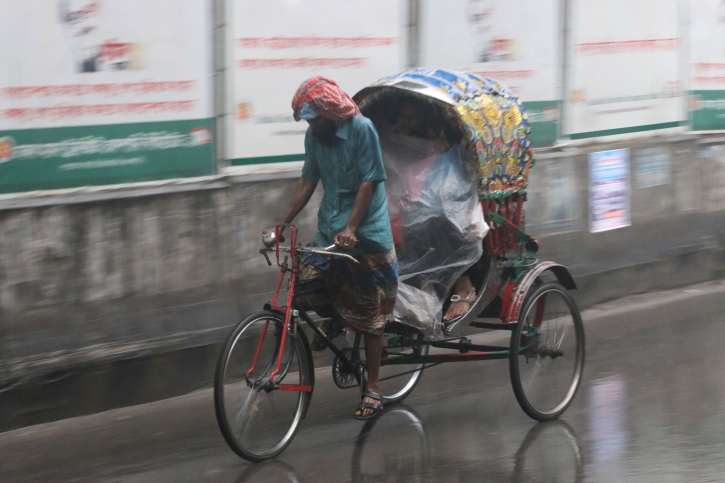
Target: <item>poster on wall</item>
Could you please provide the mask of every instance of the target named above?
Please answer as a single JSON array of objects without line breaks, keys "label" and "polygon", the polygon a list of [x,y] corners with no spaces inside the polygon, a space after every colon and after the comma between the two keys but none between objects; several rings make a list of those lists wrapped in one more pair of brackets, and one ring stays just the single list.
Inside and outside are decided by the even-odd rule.
[{"label": "poster on wall", "polygon": [[688,104],[691,110],[692,125],[694,130],[725,130],[725,0],[690,0],[691,34],[691,47],[690,58],[691,62],[690,97]]},{"label": "poster on wall", "polygon": [[558,67],[559,62],[558,49],[560,22],[560,0],[422,0],[422,16],[420,61],[424,67],[454,69],[474,72],[502,83],[521,99],[527,111],[532,129],[530,138],[534,146],[552,145],[556,140],[560,113]]},{"label": "poster on wall", "polygon": [[0,18],[5,19],[0,34],[0,57],[4,62],[0,73],[0,192],[70,187],[88,184],[106,184],[211,174],[213,167],[213,117],[211,103],[211,3],[206,0],[9,0],[0,3]]},{"label": "poster on wall", "polygon": [[565,134],[575,139],[677,127],[687,119],[683,97],[685,87],[679,62],[685,44],[679,33],[678,0],[571,0],[570,17],[569,73],[567,87]]},{"label": "poster on wall", "polygon": [[536,170],[541,170],[537,175],[541,175],[547,186],[556,188],[543,191],[543,208],[541,230],[547,234],[565,233],[577,230],[577,221],[580,211],[580,207],[577,189],[576,176],[573,158],[551,158],[537,162]]},{"label": "poster on wall", "polygon": [[319,75],[334,79],[351,97],[362,88],[381,78],[403,70],[405,46],[402,39],[403,25],[402,11],[407,2],[384,0],[307,0],[303,2],[291,2],[283,0],[230,0],[233,21],[231,50],[233,66],[231,101],[232,109],[230,136],[231,165],[259,167],[263,164],[304,160],[304,135],[308,126],[305,122],[296,123],[292,116],[291,99],[303,80]]},{"label": "poster on wall", "polygon": [[643,149],[636,151],[634,155],[634,171],[635,187],[639,189],[671,184],[671,157],[670,150],[665,147],[656,147]]},{"label": "poster on wall", "polygon": [[590,232],[595,233],[631,226],[630,205],[630,182],[629,149],[620,149],[589,154],[589,220]]}]

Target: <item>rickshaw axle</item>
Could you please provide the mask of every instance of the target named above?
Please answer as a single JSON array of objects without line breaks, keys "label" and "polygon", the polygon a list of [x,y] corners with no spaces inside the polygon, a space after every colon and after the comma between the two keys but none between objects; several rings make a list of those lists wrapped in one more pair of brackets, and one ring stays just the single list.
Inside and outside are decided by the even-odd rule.
[{"label": "rickshaw axle", "polygon": [[548,357],[546,356],[553,358],[551,359],[555,359],[559,357],[564,355],[564,351],[560,349],[555,349],[541,348],[539,351],[539,355],[541,358]]}]

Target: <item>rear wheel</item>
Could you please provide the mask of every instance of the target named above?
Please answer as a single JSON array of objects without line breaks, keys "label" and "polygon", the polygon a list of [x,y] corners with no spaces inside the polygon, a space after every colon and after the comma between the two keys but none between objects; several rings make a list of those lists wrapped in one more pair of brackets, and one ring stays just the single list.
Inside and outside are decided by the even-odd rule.
[{"label": "rear wheel", "polygon": [[[217,420],[225,440],[238,455],[250,461],[260,461],[276,457],[290,444],[304,416],[311,397],[311,392],[286,391],[278,389],[271,384],[270,377],[276,368],[284,321],[283,315],[266,311],[253,314],[244,319],[233,331],[226,344],[218,362],[215,378],[214,395]],[[308,341],[302,331],[297,331],[297,335],[287,334],[280,370],[274,379],[275,385],[313,386],[314,382]]]},{"label": "rear wheel", "polygon": [[527,297],[520,313],[516,329],[512,334],[510,346],[510,372],[513,388],[516,398],[524,412],[535,420],[542,421],[554,419],[561,415],[571,403],[579,386],[583,369],[585,350],[584,331],[580,313],[569,293],[559,283],[551,282],[533,289]]}]

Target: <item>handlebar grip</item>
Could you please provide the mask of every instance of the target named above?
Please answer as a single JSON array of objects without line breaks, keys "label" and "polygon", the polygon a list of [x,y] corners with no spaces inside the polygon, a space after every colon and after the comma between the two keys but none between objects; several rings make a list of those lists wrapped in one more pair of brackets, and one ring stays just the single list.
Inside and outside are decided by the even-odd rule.
[{"label": "handlebar grip", "polygon": [[268,257],[266,249],[265,250],[264,248],[260,250],[260,252],[264,257],[266,260],[268,264],[268,266],[272,266],[272,263]]}]

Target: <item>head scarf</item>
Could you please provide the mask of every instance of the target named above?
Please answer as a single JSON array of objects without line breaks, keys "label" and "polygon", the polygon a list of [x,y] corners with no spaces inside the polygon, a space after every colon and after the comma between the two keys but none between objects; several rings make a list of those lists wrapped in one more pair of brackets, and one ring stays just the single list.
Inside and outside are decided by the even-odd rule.
[{"label": "head scarf", "polygon": [[300,111],[305,101],[321,116],[333,121],[342,121],[361,114],[360,110],[355,103],[338,85],[335,81],[322,76],[318,76],[304,81],[298,89],[292,101],[292,106],[294,113],[294,117],[296,121],[300,121]]}]

